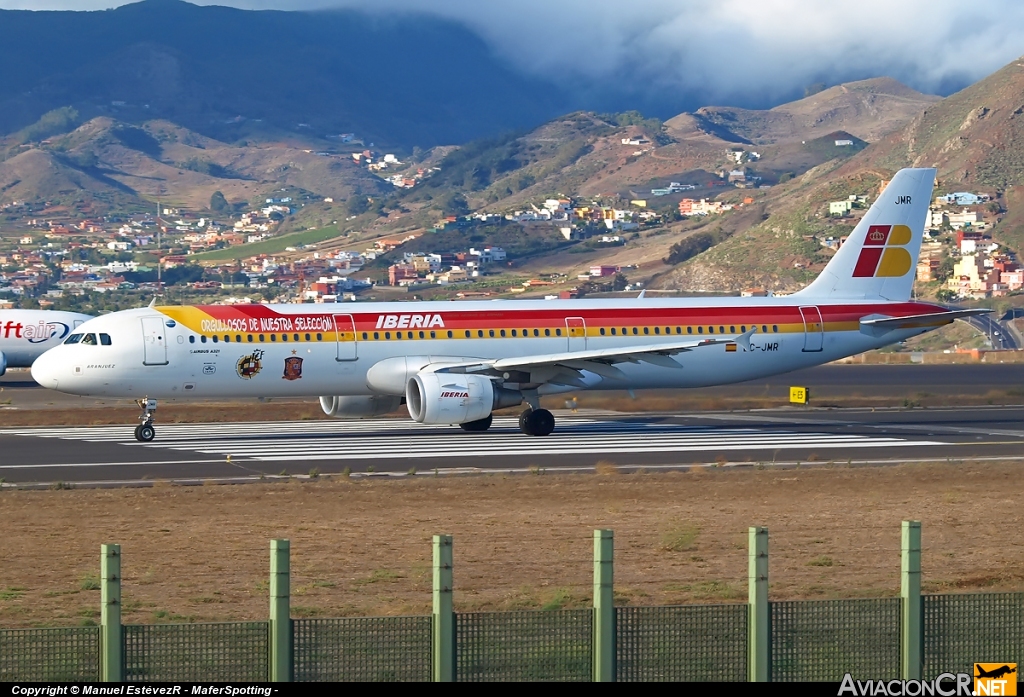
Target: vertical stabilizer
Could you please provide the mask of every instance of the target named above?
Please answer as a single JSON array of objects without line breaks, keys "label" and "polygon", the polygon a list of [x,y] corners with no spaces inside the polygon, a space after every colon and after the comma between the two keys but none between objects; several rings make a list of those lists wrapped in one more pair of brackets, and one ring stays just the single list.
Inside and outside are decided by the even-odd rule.
[{"label": "vertical stabilizer", "polygon": [[795,295],[827,299],[881,299],[903,301],[910,299],[936,172],[933,168],[909,168],[898,171],[885,189],[817,279]]}]

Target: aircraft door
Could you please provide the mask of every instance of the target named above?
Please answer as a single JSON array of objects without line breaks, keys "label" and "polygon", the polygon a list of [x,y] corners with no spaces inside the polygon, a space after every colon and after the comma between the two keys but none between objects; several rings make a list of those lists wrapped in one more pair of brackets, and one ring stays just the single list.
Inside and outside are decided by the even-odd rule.
[{"label": "aircraft door", "polygon": [[168,365],[166,334],[163,317],[154,316],[141,318],[144,343],[144,365]]},{"label": "aircraft door", "polygon": [[570,317],[565,319],[567,331],[567,351],[582,351],[587,349],[586,328],[584,319],[580,317]]},{"label": "aircraft door", "polygon": [[353,318],[351,315],[333,315],[336,333],[337,349],[336,361],[353,361],[357,359],[357,344]]},{"label": "aircraft door", "polygon": [[823,350],[823,321],[818,307],[814,306],[799,307],[803,321],[805,330],[805,340],[803,352],[819,352]]}]

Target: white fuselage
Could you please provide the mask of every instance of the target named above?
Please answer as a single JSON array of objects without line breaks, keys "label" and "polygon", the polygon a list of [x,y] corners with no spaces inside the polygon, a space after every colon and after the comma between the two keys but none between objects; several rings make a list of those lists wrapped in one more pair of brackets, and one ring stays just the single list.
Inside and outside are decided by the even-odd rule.
[{"label": "white fuselage", "polygon": [[[387,392],[367,379],[371,368],[387,358],[406,357],[418,365],[456,360],[508,358],[660,343],[670,340],[737,335],[757,326],[748,347],[722,344],[674,355],[675,367],[644,362],[620,362],[621,376],[607,377],[583,370],[582,389],[685,388],[739,382],[816,365],[906,339],[926,329],[898,329],[880,336],[861,330],[859,319],[880,314],[899,316],[935,312],[936,306],[915,302],[846,301],[815,305],[789,298],[645,299],[628,300],[506,301],[247,306],[252,311],[214,307],[170,307],[138,309],[96,318],[78,328],[75,334],[110,337],[101,342],[58,345],[37,362],[32,374],[43,386],[78,395],[165,398],[311,397],[325,395],[369,395]],[[563,392],[582,388],[546,383],[539,394]],[[401,384],[389,394],[401,394]]]},{"label": "white fuselage", "polygon": [[50,310],[35,310],[9,309],[0,311],[0,362],[6,363],[5,367],[24,368],[30,367],[35,360],[46,351],[60,344],[72,331],[93,317],[84,314]]}]

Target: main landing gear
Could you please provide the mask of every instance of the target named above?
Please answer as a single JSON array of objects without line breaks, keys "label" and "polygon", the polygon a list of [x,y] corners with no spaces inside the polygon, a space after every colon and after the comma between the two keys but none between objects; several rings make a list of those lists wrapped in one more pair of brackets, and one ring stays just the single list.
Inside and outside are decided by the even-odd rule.
[{"label": "main landing gear", "polygon": [[137,441],[144,442],[151,442],[155,437],[155,430],[153,424],[157,402],[147,397],[136,401],[139,407],[143,410],[143,414],[139,416],[140,423],[135,429],[134,434]]},{"label": "main landing gear", "polygon": [[555,419],[551,412],[545,409],[535,409],[531,408],[524,411],[519,418],[519,426],[521,431],[525,434],[535,436],[546,436],[553,432],[555,425]]}]

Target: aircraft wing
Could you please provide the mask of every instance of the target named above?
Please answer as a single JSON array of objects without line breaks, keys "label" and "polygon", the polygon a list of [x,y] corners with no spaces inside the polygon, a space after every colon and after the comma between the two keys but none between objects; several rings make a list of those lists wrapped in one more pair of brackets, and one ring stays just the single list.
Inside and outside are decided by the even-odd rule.
[{"label": "aircraft wing", "polygon": [[582,385],[580,371],[587,371],[612,379],[626,377],[614,364],[644,362],[666,368],[683,368],[670,356],[720,344],[738,344],[746,350],[750,350],[750,337],[756,331],[756,327],[742,334],[677,341],[667,341],[662,343],[546,354],[443,365],[435,372],[460,373],[475,373],[501,377],[514,372],[530,373],[529,382],[538,383],[547,382],[572,385]]},{"label": "aircraft wing", "polygon": [[993,312],[988,309],[962,309],[900,317],[890,317],[880,316],[860,319],[861,327],[889,331],[899,329],[905,329],[931,327],[947,324],[960,317],[979,315]]}]

